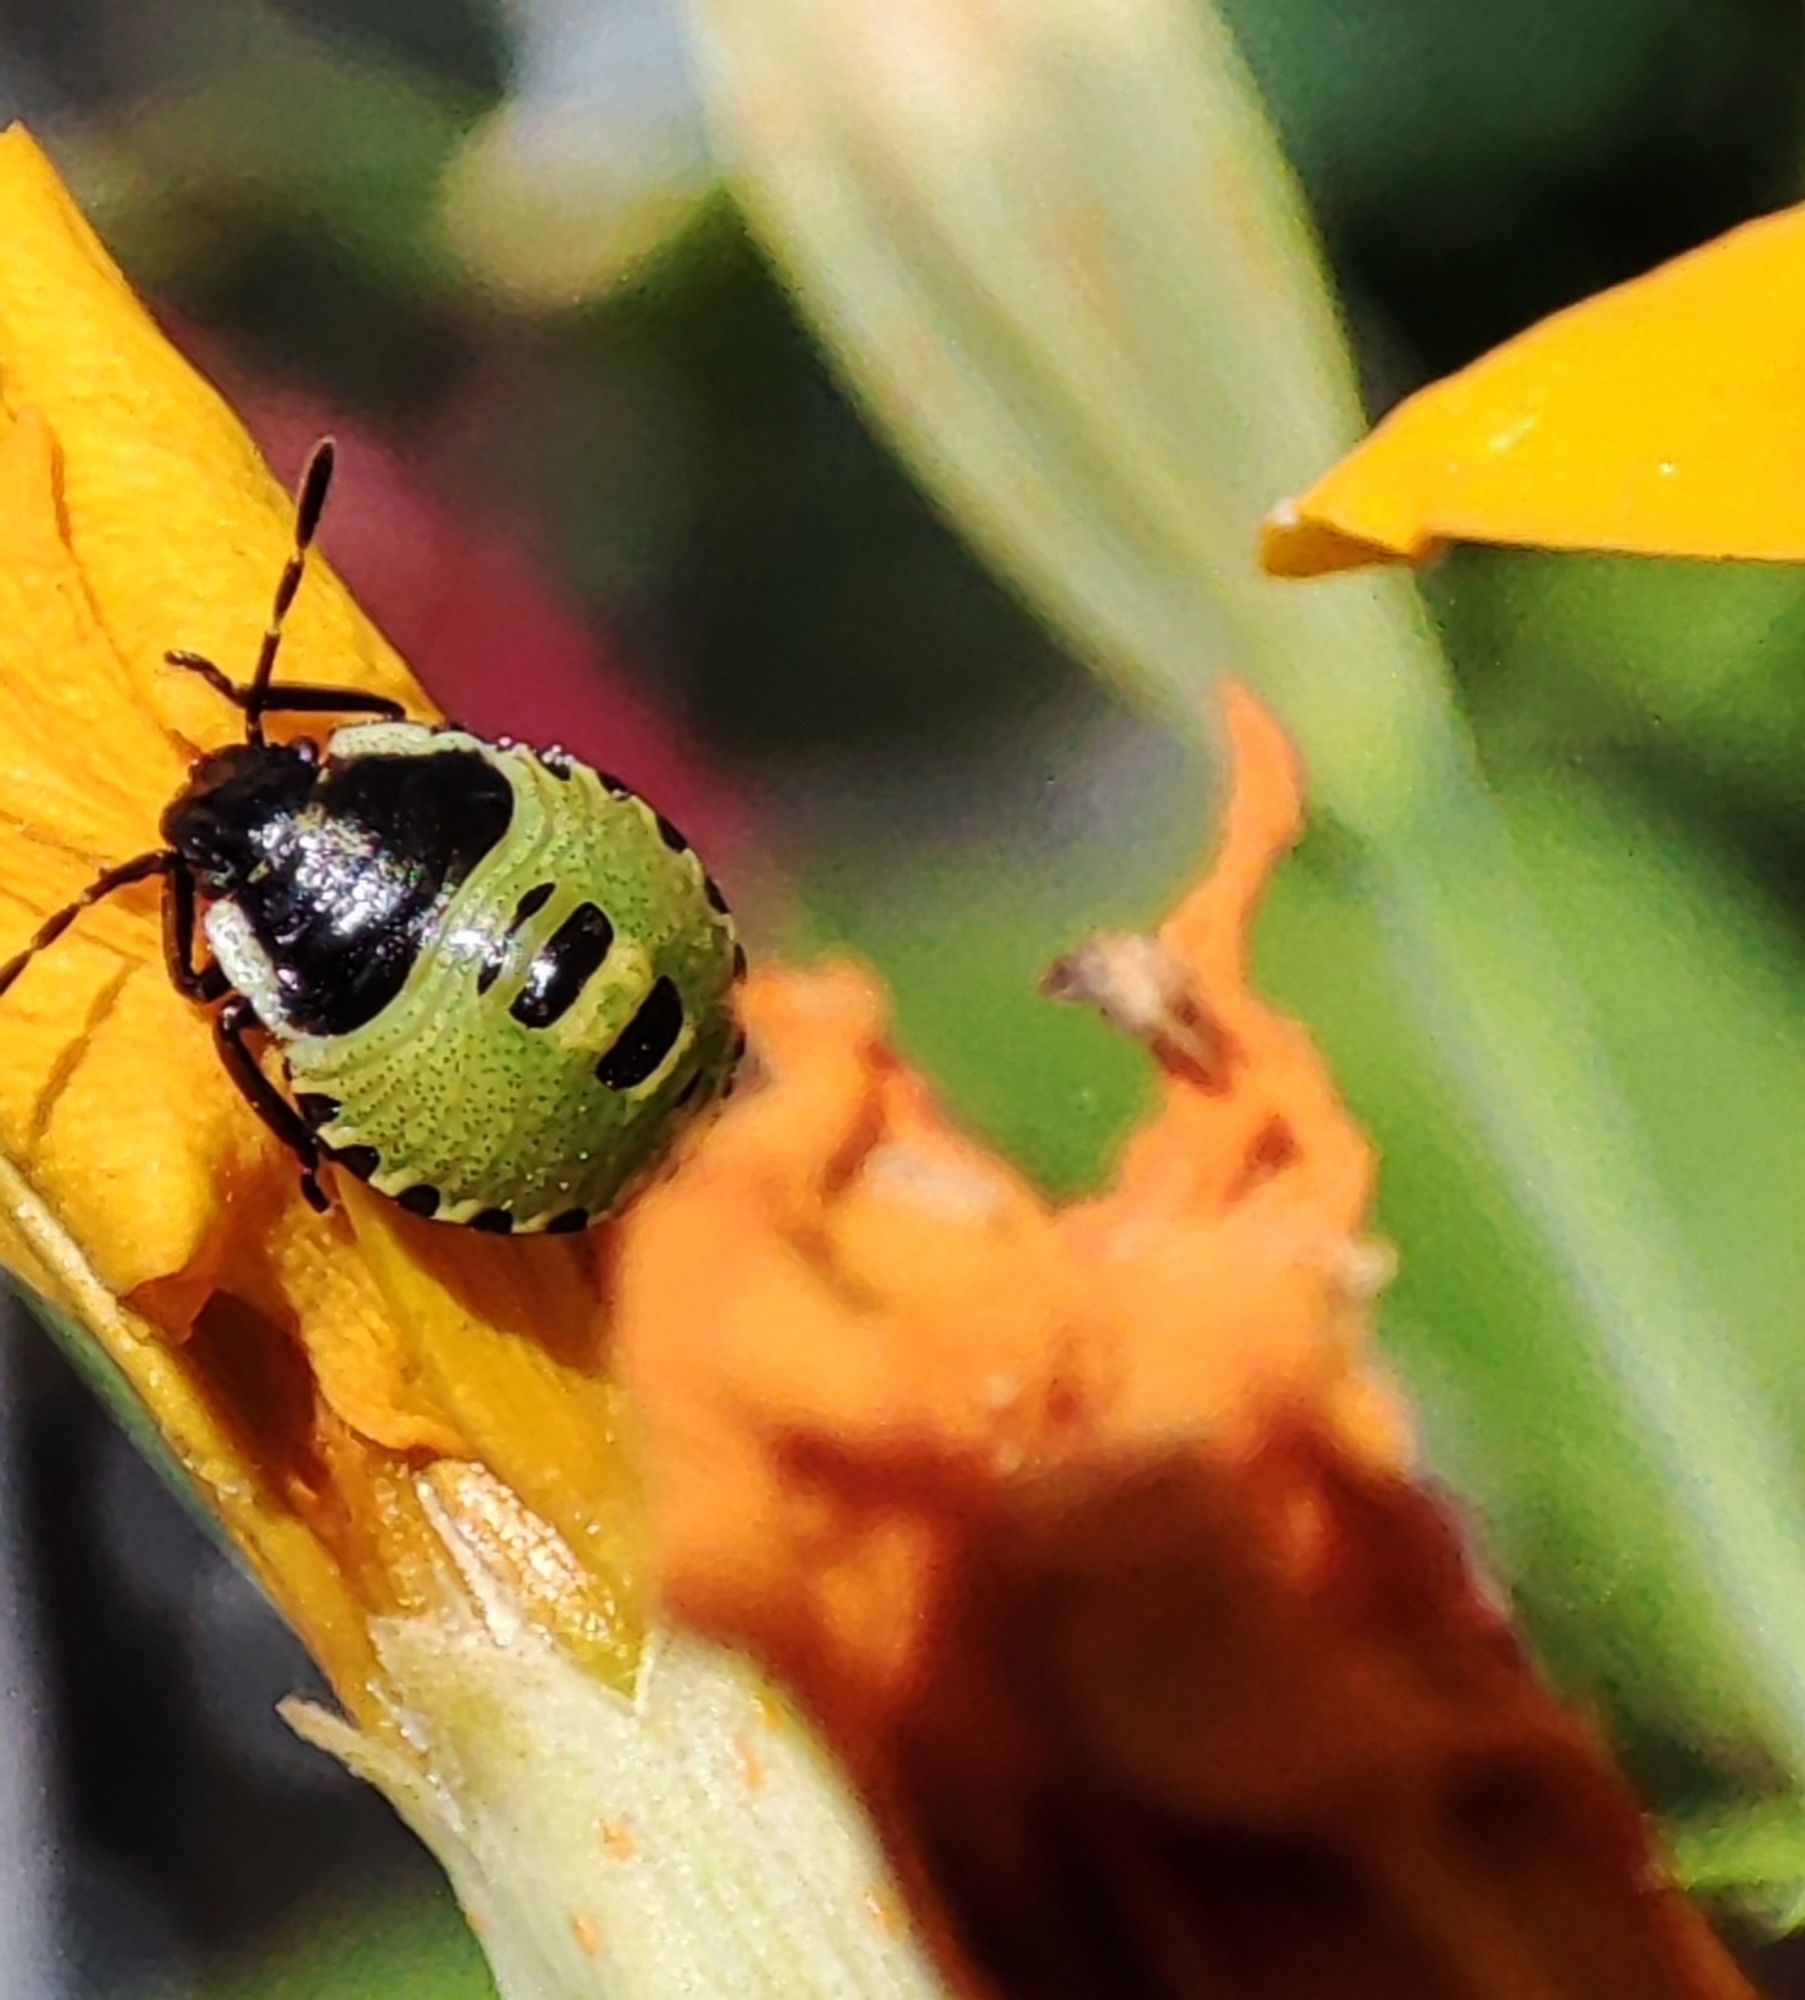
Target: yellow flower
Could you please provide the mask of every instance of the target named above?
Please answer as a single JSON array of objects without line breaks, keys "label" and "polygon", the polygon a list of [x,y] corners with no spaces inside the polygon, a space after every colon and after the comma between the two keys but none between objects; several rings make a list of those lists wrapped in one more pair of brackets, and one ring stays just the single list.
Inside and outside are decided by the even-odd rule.
[{"label": "yellow flower", "polygon": [[[951,1128],[888,1045],[876,983],[851,967],[755,975],[743,1003],[762,1073],[667,1182],[588,1239],[500,1242],[413,1219],[352,1184],[321,1217],[218,1066],[204,1017],[166,982],[151,886],[109,899],[0,996],[0,1253],[102,1348],[324,1666],[356,1727],[313,1714],[301,1726],[379,1782],[442,1856],[513,1995],[931,1993],[872,1849],[780,1705],[696,1637],[648,1641],[642,1578],[693,1632],[750,1648],[798,1694],[869,1795],[916,1912],[961,1991],[1326,1991],[1324,1967],[1377,1967],[1387,1989],[1730,1997],[1744,1990],[1693,1914],[1660,1884],[1632,1798],[1510,1645],[1437,1502],[1411,1481],[1408,1419],[1368,1349],[1368,1305],[1386,1265],[1362,1237],[1372,1162],[1306,1036],[1248,990],[1245,935],[1267,872],[1296,832],[1300,800],[1289,746],[1248,695],[1226,705],[1237,786],[1217,869],[1155,937],[1099,940],[1055,976],[1150,1042],[1164,1097],[1108,1194],[1060,1210]],[[234,733],[217,695],[162,662],[170,646],[248,662],[290,537],[289,507],[226,409],[160,339],[29,140],[13,130],[0,156],[0,700],[15,717],[0,764],[0,958],[105,865],[146,849],[195,752]],[[323,564],[294,609],[291,672],[425,700]]]},{"label": "yellow flower", "polygon": [[1636,279],[1557,314],[1406,402],[1321,480],[1269,516],[1262,542],[1263,565],[1276,575],[1311,575],[1377,561],[1420,560],[1449,540],[1683,556],[1805,561],[1805,401],[1799,394],[1799,356],[1805,345],[1805,206],[1756,221]]},{"label": "yellow flower", "polygon": [[[607,1349],[618,1231],[503,1243],[418,1220],[341,1177],[328,1216],[306,1207],[294,1167],[223,1074],[205,1016],[167,981],[154,882],[92,908],[0,998],[0,1255],[114,1387],[121,1384],[323,1666],[351,1721],[297,1709],[295,1724],[379,1784],[442,1858],[508,1992],[544,1996],[658,1994],[676,1974],[710,1992],[765,1963],[770,2000],[817,1991],[822,1965],[850,1991],[925,1997],[934,1987],[907,1929],[869,1916],[890,1895],[867,1837],[799,1730],[770,1728],[771,1698],[718,1650],[648,1632],[642,1604],[642,1526]],[[163,654],[184,647],[245,672],[292,537],[292,507],[219,397],[167,346],[24,131],[0,143],[0,706],[0,961],[104,867],[158,844],[158,818],[199,750],[237,736],[235,712]],[[291,674],[389,693],[424,715],[431,703],[321,561],[293,606],[284,660]],[[759,1790],[720,1779],[755,1733]],[[772,1913],[801,1893],[808,1920]]]},{"label": "yellow flower", "polygon": [[[164,976],[155,883],[111,897],[36,961],[0,1003],[0,1149],[7,1163],[0,1244],[33,1289],[98,1332],[200,1490],[232,1529],[353,1710],[380,1725],[365,1634],[370,1614],[409,1609],[428,1585],[416,1476],[423,1453],[483,1463],[581,1552],[594,1583],[585,1636],[626,1686],[636,1653],[614,1391],[602,1377],[593,1245],[533,1243],[498,1261],[456,1232],[420,1225],[353,1187],[324,1221],[301,1202],[292,1164],[246,1109],[218,1062],[205,1019]],[[158,844],[157,819],[198,749],[233,737],[233,712],[196,678],[163,663],[172,646],[248,664],[290,541],[292,509],[230,411],[169,346],[135,300],[29,137],[15,127],[0,147],[0,689],[9,718],[0,760],[0,952],[9,952],[102,867]],[[321,562],[309,574],[285,641],[292,673],[389,692],[430,714],[423,692]]]}]

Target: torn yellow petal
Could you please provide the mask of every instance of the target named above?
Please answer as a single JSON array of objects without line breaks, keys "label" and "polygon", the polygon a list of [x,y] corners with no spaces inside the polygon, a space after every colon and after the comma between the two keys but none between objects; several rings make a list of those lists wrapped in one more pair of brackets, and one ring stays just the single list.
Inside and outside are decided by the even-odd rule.
[{"label": "torn yellow petal", "polygon": [[197,1491],[306,1638],[311,1651],[355,1713],[370,1715],[376,1673],[365,1608],[330,1552],[264,1469],[247,1456],[234,1416],[220,1409],[207,1381],[190,1370],[185,1353],[170,1348],[158,1327],[123,1305],[95,1278],[82,1253],[34,1188],[0,1154],[0,1253],[53,1308],[86,1328],[156,1416],[160,1433]]},{"label": "torn yellow petal", "polygon": [[[0,1148],[19,1195],[0,1232],[12,1268],[87,1328],[254,1560],[350,1704],[376,1714],[366,1645],[345,1641],[347,1621],[432,1608],[444,1569],[420,1496],[423,1467],[484,1467],[554,1526],[590,1572],[566,1622],[626,1687],[638,1642],[617,1395],[606,1381],[592,1245],[460,1242],[350,1188],[347,1209],[317,1217],[300,1200],[296,1171],[222,1070],[205,1013],[176,995],[163,970],[158,884],[151,881],[90,910],[0,998]],[[198,751],[237,738],[240,718],[212,689],[163,661],[167,648],[191,647],[241,678],[250,668],[292,537],[292,507],[229,410],[168,344],[107,258],[37,147],[16,127],[0,142],[0,701],[10,718],[0,758],[0,963],[105,866],[159,845],[159,820]],[[321,559],[313,562],[287,628],[285,672],[399,695],[418,716],[433,708]]]},{"label": "torn yellow petal", "polygon": [[358,1188],[340,1187],[362,1257],[403,1336],[411,1370],[464,1439],[464,1455],[480,1459],[571,1545],[600,1587],[612,1585],[616,1679],[623,1688],[631,1686],[643,1627],[626,1577],[637,1567],[631,1484],[622,1448],[623,1412],[620,1391],[606,1375],[604,1294],[592,1259],[609,1255],[606,1232],[581,1241],[552,1238],[511,1242],[504,1256],[478,1236],[418,1220]]},{"label": "torn yellow petal", "polygon": [[1805,206],[1750,223],[1637,279],[1554,315],[1451,377],[1410,398],[1306,494],[1277,508],[1262,532],[1262,561],[1276,575],[1310,575],[1373,561],[1418,560],[1450,540],[1661,555],[1801,561],[1805,552]]},{"label": "torn yellow petal", "polygon": [[[0,736],[0,819],[35,829],[54,829],[63,844],[93,866],[145,845],[150,834],[142,807],[147,793],[170,796],[183,780],[185,761],[170,738],[135,704],[133,684],[97,620],[84,580],[58,527],[53,438],[40,413],[30,408],[16,419],[0,417],[0,686],[9,691],[6,729]],[[21,861],[29,872],[38,859],[27,847]]]},{"label": "torn yellow petal", "polygon": [[[290,535],[291,507],[238,420],[145,313],[43,154],[20,126],[0,135],[0,404],[10,416],[37,409],[60,445],[68,544],[144,709],[191,744],[218,741],[224,720],[218,698],[192,677],[162,665],[165,650],[183,646],[227,663],[252,661]],[[296,606],[284,648],[291,678],[351,681],[425,706],[417,683],[322,563]]]},{"label": "torn yellow petal", "polygon": [[[416,1364],[409,1345],[397,1339],[398,1326],[382,1290],[356,1250],[347,1221],[335,1215],[323,1224],[303,1203],[289,1203],[271,1226],[264,1247],[265,1260],[248,1290],[249,1300],[272,1318],[292,1315],[297,1337],[316,1376],[324,1400],[357,1435],[393,1453],[457,1453],[465,1444],[450,1411]],[[322,1234],[330,1232],[332,1254],[322,1255]]]},{"label": "torn yellow petal", "polygon": [[115,1293],[175,1332],[186,1326],[218,1283],[245,1208],[265,1214],[286,1195],[265,1137],[244,1117],[207,1038],[194,1036],[159,966],[122,958],[83,942],[20,981],[5,1012],[6,1060],[0,1067],[0,1142],[13,1157],[30,1161],[33,1183],[48,1204],[91,1244],[95,1274]]}]

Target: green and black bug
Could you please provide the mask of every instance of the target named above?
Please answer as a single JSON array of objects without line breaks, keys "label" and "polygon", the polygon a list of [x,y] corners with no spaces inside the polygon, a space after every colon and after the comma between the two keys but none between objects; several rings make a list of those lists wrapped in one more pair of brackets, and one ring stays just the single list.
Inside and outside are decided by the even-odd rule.
[{"label": "green and black bug", "polygon": [[[0,995],[84,908],[130,884],[161,877],[167,970],[180,992],[208,1008],[224,1064],[253,1108],[299,1160],[307,1198],[324,1209],[317,1168],[327,1158],[417,1214],[493,1232],[576,1231],[603,1217],[660,1160],[683,1125],[727,1090],[743,1047],[730,997],[746,962],[723,896],[684,836],[630,788],[569,755],[407,719],[399,703],[355,688],[274,683],[284,621],[298,591],[331,480],[331,441],[317,445],[298,487],[294,540],[250,682],[240,687],[209,659],[176,651],[169,664],[196,673],[244,713],[245,739],[200,757],[160,822],[164,845],[107,869],[0,970]],[[325,743],[267,740],[265,718],[302,712],[369,718],[337,728]],[[248,1038],[263,1034],[280,1050],[292,1097],[269,1080]],[[197,922],[212,955],[197,957]]]}]

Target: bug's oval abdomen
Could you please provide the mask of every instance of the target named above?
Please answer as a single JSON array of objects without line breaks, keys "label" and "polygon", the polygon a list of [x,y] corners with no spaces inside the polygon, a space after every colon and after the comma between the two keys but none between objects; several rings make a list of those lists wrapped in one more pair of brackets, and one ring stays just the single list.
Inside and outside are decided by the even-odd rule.
[{"label": "bug's oval abdomen", "polygon": [[725,1089],[738,1053],[730,995],[740,957],[731,918],[696,855],[644,801],[580,763],[407,724],[376,724],[339,731],[329,761],[407,754],[425,764],[474,752],[509,785],[509,827],[436,908],[404,980],[380,1010],[344,1034],[296,1034],[285,1046],[297,1102],[340,1161],[417,1212],[497,1230],[576,1229],[598,1218],[663,1155],[680,1127]]}]

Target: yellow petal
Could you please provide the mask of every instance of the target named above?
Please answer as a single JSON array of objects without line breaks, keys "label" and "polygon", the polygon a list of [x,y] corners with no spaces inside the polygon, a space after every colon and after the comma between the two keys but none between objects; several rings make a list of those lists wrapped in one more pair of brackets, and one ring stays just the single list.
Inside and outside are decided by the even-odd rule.
[{"label": "yellow petal", "polygon": [[[218,1263],[222,1184],[246,1194],[269,1149],[262,1134],[245,1126],[235,1095],[187,1009],[162,977],[154,884],[109,902],[30,969],[4,1001],[5,1061],[0,1064],[0,1146],[32,1166],[39,1188],[81,1240],[96,1243],[95,1270],[119,1296],[162,1285],[161,1307],[174,1326],[197,1310]],[[85,582],[58,530],[54,440],[37,411],[26,411],[0,433],[0,687],[7,711],[0,770],[0,956],[16,948],[46,911],[78,894],[102,867],[155,843],[154,799],[173,795],[185,771],[177,746],[134,702],[131,681],[100,625]]]},{"label": "yellow petal", "polygon": [[[193,678],[162,665],[164,651],[181,646],[242,668],[252,662],[290,534],[291,507],[233,413],[173,347],[138,302],[46,159],[22,127],[0,132],[0,405],[11,415],[37,409],[61,447],[61,490],[68,542],[110,638],[147,711],[193,744],[218,741],[224,720],[219,699]],[[295,607],[285,648],[291,678],[354,681],[420,704],[419,686],[322,563]]]},{"label": "yellow petal", "polygon": [[[86,1326],[238,1538],[352,1705],[377,1715],[359,1617],[420,1606],[443,1587],[417,1485],[431,1460],[486,1467],[544,1515],[589,1567],[579,1619],[600,1670],[628,1686],[638,1646],[617,1396],[606,1380],[591,1246],[463,1241],[370,1199],[318,1217],[300,1200],[296,1170],[224,1074],[205,1015],[166,980],[154,881],[89,910],[0,997],[0,1148],[11,1187],[0,1253],[30,1284]],[[28,137],[15,127],[0,142],[0,703],[9,719],[0,759],[0,963],[107,865],[159,845],[158,820],[199,749],[236,738],[239,719],[212,689],[163,660],[172,646],[202,651],[239,678],[249,671],[292,538],[292,506],[223,402],[163,340]],[[321,560],[294,603],[283,660],[290,675],[390,692],[424,716],[432,706]]]},{"label": "yellow petal", "polygon": [[1805,561],[1805,206],[1749,224],[1648,274],[1553,316],[1451,377],[1410,398],[1306,494],[1275,509],[1262,534],[1262,561],[1276,575],[1309,575],[1375,561],[1417,561],[1448,540],[1697,557]]},{"label": "yellow petal", "polygon": [[0,819],[53,834],[93,867],[146,846],[155,833],[144,812],[145,796],[171,796],[182,780],[185,764],[174,743],[135,703],[131,679],[99,623],[81,574],[57,526],[55,445],[41,414],[30,408],[16,420],[0,419],[0,686],[8,691],[6,729],[0,737]]}]

